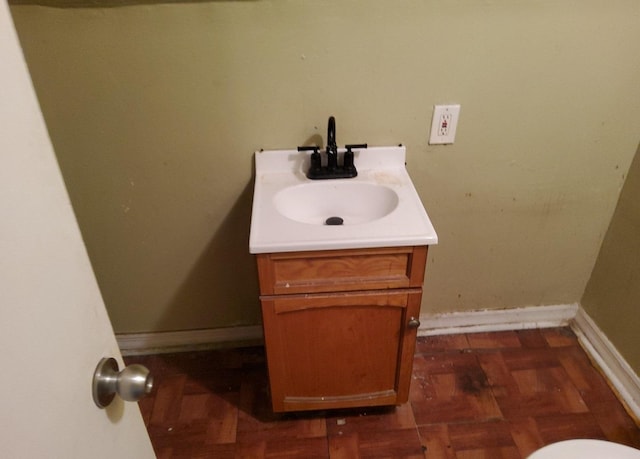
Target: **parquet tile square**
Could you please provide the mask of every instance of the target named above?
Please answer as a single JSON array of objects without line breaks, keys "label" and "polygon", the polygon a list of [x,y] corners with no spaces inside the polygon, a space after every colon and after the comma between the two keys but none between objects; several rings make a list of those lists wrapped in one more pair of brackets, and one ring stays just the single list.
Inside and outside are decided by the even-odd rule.
[{"label": "parquet tile square", "polygon": [[497,349],[504,348],[521,347],[521,342],[518,337],[518,333],[515,331],[503,331],[499,332],[487,333],[489,332],[469,334],[467,335],[470,346],[473,349]]},{"label": "parquet tile square", "polygon": [[[329,457],[327,439],[326,437],[303,438],[294,438],[264,439],[259,440],[244,438],[244,441],[238,443],[235,457],[251,459],[270,458],[278,459],[281,458],[297,458],[324,459]],[[243,437],[247,436],[246,432]]]},{"label": "parquet tile square", "polygon": [[422,448],[411,406],[406,404],[396,407],[380,407],[344,410],[327,413],[326,420],[331,458],[403,457],[410,458],[416,457],[423,458]]},{"label": "parquet tile square", "polygon": [[538,330],[541,335],[546,341],[550,347],[576,346],[576,340],[577,340],[575,335],[571,329],[566,327],[561,328],[552,328],[542,329]]},{"label": "parquet tile square", "polygon": [[566,440],[577,438],[589,438],[606,440],[607,438],[595,418],[591,413],[572,413],[570,414],[560,414],[537,417],[536,422],[538,431],[546,444]]},{"label": "parquet tile square", "polygon": [[359,450],[359,457],[363,458],[392,458],[407,459],[424,458],[423,449],[416,428],[397,430],[391,434],[388,432],[377,432],[369,434],[358,433],[360,439]]},{"label": "parquet tile square", "polygon": [[486,377],[475,355],[466,353],[444,354],[437,354],[418,356],[414,359],[413,382],[410,393],[410,399],[418,425],[440,422],[450,422],[477,421],[501,417],[501,412],[492,393]]},{"label": "parquet tile square", "polygon": [[458,452],[465,450],[475,450],[484,448],[507,447],[515,447],[514,441],[511,435],[509,423],[502,420],[495,420],[486,422],[469,424],[470,423],[454,424],[449,426],[449,436],[450,442],[455,451]]},{"label": "parquet tile square", "polygon": [[155,394],[154,404],[151,413],[149,425],[162,425],[175,422],[179,416],[184,385],[187,378],[186,375],[171,376],[162,380],[163,385],[159,386]]},{"label": "parquet tile square", "polygon": [[541,330],[533,329],[531,330],[519,330],[514,332],[523,348],[544,348],[548,346],[548,342],[540,331]]},{"label": "parquet tile square", "polygon": [[503,412],[507,418],[514,418],[522,415],[531,416],[542,416],[557,413],[575,413],[588,411],[587,406],[581,398],[576,388],[572,385],[563,369],[557,368],[547,368],[520,370],[510,372],[517,385],[517,391],[510,393],[508,397],[497,396],[497,401]]},{"label": "parquet tile square", "polygon": [[538,429],[535,419],[530,417],[520,418],[508,421],[511,435],[522,457],[526,457],[538,449],[547,444],[542,438]]},{"label": "parquet tile square", "polygon": [[449,425],[445,423],[437,423],[418,426],[418,431],[422,441],[425,458],[432,459],[456,459],[456,452],[452,447],[449,435]]},{"label": "parquet tile square", "polygon": [[151,395],[138,403],[158,458],[260,459],[265,458],[390,458],[425,459],[524,458],[547,443],[574,438],[606,439],[640,448],[640,431],[599,371],[580,347],[570,328],[556,328],[438,336],[419,338],[416,347],[409,403],[400,406],[299,413],[275,414],[271,411],[265,360],[262,348],[252,348],[127,357],[126,362],[148,365],[157,383]]},{"label": "parquet tile square", "polygon": [[438,335],[420,338],[416,344],[416,354],[423,354],[431,352],[449,352],[456,349],[460,350],[469,349],[470,347],[466,334],[456,334],[454,335]]},{"label": "parquet tile square", "polygon": [[410,404],[406,404],[396,407],[373,407],[357,409],[341,410],[337,410],[333,412],[327,412],[326,417],[327,433],[330,435],[341,435],[356,432],[368,432],[398,430],[409,429],[415,429],[416,423]]}]

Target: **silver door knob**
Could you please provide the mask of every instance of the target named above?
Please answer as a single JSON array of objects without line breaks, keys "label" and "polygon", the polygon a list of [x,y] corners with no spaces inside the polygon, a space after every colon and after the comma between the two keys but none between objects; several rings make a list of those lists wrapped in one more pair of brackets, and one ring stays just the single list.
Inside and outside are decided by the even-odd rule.
[{"label": "silver door knob", "polygon": [[95,404],[100,408],[104,408],[112,402],[116,393],[125,401],[138,401],[145,395],[150,393],[153,387],[153,378],[148,369],[142,365],[136,364],[132,364],[120,371],[117,361],[112,358],[102,358],[95,370],[92,385],[92,393]]},{"label": "silver door knob", "polygon": [[417,329],[420,325],[420,321],[416,318],[415,317],[411,317],[408,323],[408,327],[412,329]]}]

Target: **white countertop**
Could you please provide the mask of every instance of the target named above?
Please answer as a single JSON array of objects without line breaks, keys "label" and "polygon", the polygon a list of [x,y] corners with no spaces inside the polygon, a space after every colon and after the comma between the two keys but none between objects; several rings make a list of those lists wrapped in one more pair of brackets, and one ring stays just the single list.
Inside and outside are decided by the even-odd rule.
[{"label": "white countertop", "polygon": [[[309,166],[310,152],[300,152],[293,150],[260,151],[255,153],[256,173],[249,245],[251,254],[263,253],[361,248],[425,245],[437,245],[438,237],[405,168],[405,147],[375,147],[355,151],[355,165],[358,171],[358,177],[346,179],[310,180],[305,176]],[[293,186],[306,184],[313,185],[321,182],[327,183],[334,182],[365,183],[384,186],[393,190],[398,195],[398,204],[390,213],[373,221],[335,226],[328,225],[304,223],[285,217],[276,208],[274,198],[280,191]],[[348,192],[344,199],[349,202]]]}]

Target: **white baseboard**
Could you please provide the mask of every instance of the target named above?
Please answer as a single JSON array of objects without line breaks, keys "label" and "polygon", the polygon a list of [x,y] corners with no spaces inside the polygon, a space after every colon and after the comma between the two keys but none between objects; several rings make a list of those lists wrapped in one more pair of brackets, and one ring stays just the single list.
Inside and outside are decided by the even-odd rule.
[{"label": "white baseboard", "polygon": [[261,343],[263,338],[262,326],[244,326],[210,329],[163,332],[122,334],[115,335],[123,355],[133,355],[187,351],[220,347],[226,347],[246,343],[254,344]]},{"label": "white baseboard", "polygon": [[581,307],[571,325],[582,345],[598,365],[618,394],[636,418],[640,419],[640,379],[630,366],[602,331]]},{"label": "white baseboard", "polygon": [[[500,310],[489,310],[435,314],[420,314],[421,325],[418,330],[418,336],[481,332],[566,326],[573,320],[578,309],[578,304],[568,304],[566,305],[540,306]],[[177,349],[188,350],[207,346],[211,347],[242,342],[261,341],[263,337],[262,326],[250,326],[168,332],[117,334],[117,340],[123,355],[143,354],[173,351]]]},{"label": "white baseboard", "polygon": [[566,326],[573,320],[579,308],[578,304],[566,304],[564,305],[537,306],[498,310],[488,310],[434,314],[421,314],[420,319],[421,325],[418,330],[418,336],[425,336],[451,334],[485,332]]}]

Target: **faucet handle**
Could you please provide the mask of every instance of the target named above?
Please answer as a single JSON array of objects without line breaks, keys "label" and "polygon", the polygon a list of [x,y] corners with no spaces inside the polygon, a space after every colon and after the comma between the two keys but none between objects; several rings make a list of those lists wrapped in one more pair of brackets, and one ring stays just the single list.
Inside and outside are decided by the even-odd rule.
[{"label": "faucet handle", "polygon": [[343,168],[352,176],[356,176],[357,172],[354,163],[354,154],[352,149],[358,149],[367,148],[367,144],[350,144],[345,146],[346,150],[348,150],[344,153],[343,162]]},{"label": "faucet handle", "polygon": [[318,173],[321,169],[321,157],[319,151],[319,146],[298,146],[297,149],[299,151],[313,151],[310,157],[310,166],[309,173],[312,174]]},{"label": "faucet handle", "polygon": [[314,153],[318,153],[319,151],[319,147],[314,145],[315,146],[299,146],[297,147],[297,151],[301,152],[302,151],[313,151]]}]

